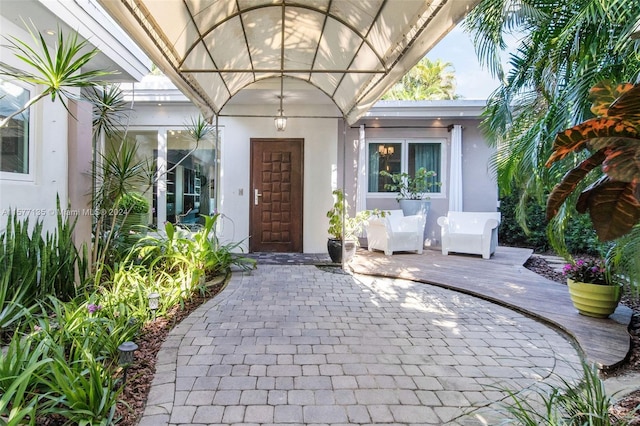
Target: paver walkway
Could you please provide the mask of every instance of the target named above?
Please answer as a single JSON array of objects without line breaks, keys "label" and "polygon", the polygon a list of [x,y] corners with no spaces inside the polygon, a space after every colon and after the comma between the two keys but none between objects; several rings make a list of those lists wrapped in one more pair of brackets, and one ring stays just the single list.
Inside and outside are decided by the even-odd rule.
[{"label": "paver walkway", "polygon": [[391,256],[378,252],[360,251],[349,265],[356,273],[400,278],[442,286],[499,303],[553,324],[570,334],[576,341],[590,363],[595,363],[604,369],[611,369],[624,362],[630,350],[631,342],[628,329],[632,316],[632,310],[621,304],[608,319],[592,318],[579,314],[572,304],[566,285],[549,280],[527,269],[522,266],[530,255],[532,250],[505,247],[499,247],[489,261],[478,256],[456,255],[442,256],[440,251],[426,250],[422,256],[410,253]]},{"label": "paver walkway", "polygon": [[565,338],[552,329],[523,315],[483,300],[434,286],[394,279],[331,273],[312,266],[261,265],[250,274],[236,273],[222,293],[195,311],[172,331],[159,354],[157,370],[141,425],[189,425],[350,424],[451,425],[494,424],[495,411],[483,407],[495,408],[495,402],[506,396],[500,389],[522,390],[542,381],[554,381],[559,376],[571,381],[577,377],[580,363],[576,350]]}]

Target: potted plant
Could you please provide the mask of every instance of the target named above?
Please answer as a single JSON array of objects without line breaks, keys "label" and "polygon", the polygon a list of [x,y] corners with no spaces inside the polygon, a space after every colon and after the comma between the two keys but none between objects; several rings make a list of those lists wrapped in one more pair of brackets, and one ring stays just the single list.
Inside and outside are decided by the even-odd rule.
[{"label": "potted plant", "polygon": [[593,260],[577,259],[576,261],[565,265],[563,269],[563,275],[567,278],[567,282],[571,299],[575,308],[583,315],[600,318],[605,318],[614,312],[620,299],[622,286],[616,282],[612,273],[606,266],[605,262],[599,259]]},{"label": "potted plant", "polygon": [[344,252],[344,260],[349,261],[353,256],[358,245],[358,235],[363,229],[364,222],[370,216],[371,212],[367,211],[358,212],[355,217],[348,217],[349,206],[341,189],[337,189],[332,192],[334,196],[334,203],[332,208],[328,211],[326,215],[329,219],[329,225],[328,232],[330,236],[328,240],[327,246],[330,257],[334,263],[342,263]]},{"label": "potted plant", "polygon": [[397,192],[397,199],[405,216],[421,213],[426,216],[430,208],[430,202],[427,194],[433,186],[440,186],[441,182],[433,182],[432,178],[436,176],[436,171],[429,171],[422,167],[417,171],[413,177],[405,172],[392,174],[386,171],[381,171],[380,175],[390,178],[391,182],[384,185],[385,189]]}]

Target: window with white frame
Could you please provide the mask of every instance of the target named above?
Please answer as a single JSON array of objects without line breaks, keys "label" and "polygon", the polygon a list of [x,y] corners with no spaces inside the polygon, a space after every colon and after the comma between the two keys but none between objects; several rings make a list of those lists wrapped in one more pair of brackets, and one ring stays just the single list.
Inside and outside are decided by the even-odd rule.
[{"label": "window with white frame", "polygon": [[[29,108],[23,112],[11,118],[7,124],[0,129],[0,172],[4,172],[25,175],[29,173],[30,153],[30,119]],[[0,77],[0,119],[4,119],[20,109],[26,104],[30,97],[30,93],[26,88],[4,79]]]},{"label": "window with white frame", "polygon": [[390,178],[380,174],[381,170],[391,174],[402,173],[407,173],[411,176],[415,176],[416,171],[422,168],[435,172],[435,176],[430,178],[432,184],[429,192],[434,195],[442,193],[440,184],[443,180],[442,172],[444,159],[443,152],[444,139],[438,139],[389,139],[385,140],[368,140],[367,147],[368,194],[379,194],[396,193],[384,187],[391,182]]}]

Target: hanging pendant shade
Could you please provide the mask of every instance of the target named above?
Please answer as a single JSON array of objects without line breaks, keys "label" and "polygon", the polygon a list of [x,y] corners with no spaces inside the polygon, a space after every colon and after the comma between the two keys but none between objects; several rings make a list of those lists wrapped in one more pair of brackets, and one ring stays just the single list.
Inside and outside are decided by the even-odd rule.
[{"label": "hanging pendant shade", "polygon": [[287,121],[287,117],[283,116],[282,114],[282,110],[280,110],[280,115],[276,117],[275,116],[274,123],[277,131],[283,131],[286,129]]}]

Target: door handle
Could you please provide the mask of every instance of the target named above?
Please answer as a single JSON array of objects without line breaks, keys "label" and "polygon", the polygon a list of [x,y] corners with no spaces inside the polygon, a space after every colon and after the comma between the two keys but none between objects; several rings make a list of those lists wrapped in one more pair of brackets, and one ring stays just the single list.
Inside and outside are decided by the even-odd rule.
[{"label": "door handle", "polygon": [[254,189],[254,205],[258,205],[259,203],[259,197],[263,196],[262,195],[259,191],[258,189]]}]

